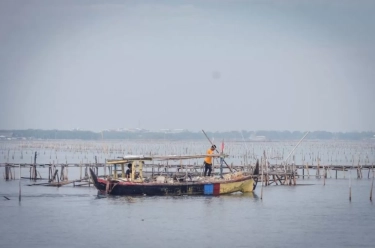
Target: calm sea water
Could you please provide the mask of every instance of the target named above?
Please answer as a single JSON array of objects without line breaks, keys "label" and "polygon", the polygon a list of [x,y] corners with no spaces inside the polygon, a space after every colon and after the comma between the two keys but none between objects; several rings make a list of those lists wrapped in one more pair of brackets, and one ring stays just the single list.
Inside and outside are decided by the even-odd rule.
[{"label": "calm sea water", "polygon": [[[18,202],[18,181],[0,181],[0,215],[1,223],[0,227],[1,247],[27,247],[31,248],[48,247],[201,247],[337,247],[374,247],[375,209],[369,198],[371,179],[352,179],[352,202],[348,200],[349,194],[348,179],[328,179],[324,187],[322,179],[299,180],[299,186],[269,186],[263,188],[263,200],[260,199],[261,186],[252,194],[235,194],[216,197],[205,196],[197,197],[118,197],[98,198],[95,188],[64,186],[60,188],[37,186],[26,186],[27,181],[22,181],[22,202]],[[6,200],[3,196],[7,196],[11,200]]]},{"label": "calm sea water", "polygon": [[[22,180],[22,202],[18,201],[18,180],[10,181],[0,180],[0,247],[26,247],[30,248],[51,247],[213,247],[284,247],[292,248],[307,247],[375,247],[375,211],[374,204],[369,201],[371,182],[365,170],[363,179],[355,179],[356,174],[353,170],[351,174],[352,194],[352,202],[349,201],[349,172],[343,179],[343,173],[339,172],[339,179],[328,178],[324,187],[322,178],[299,179],[296,186],[269,186],[263,188],[263,199],[261,199],[261,185],[251,194],[235,194],[216,197],[207,196],[193,197],[118,197],[98,198],[96,189],[89,187],[75,187],[68,185],[59,188],[39,186],[27,186],[31,181]],[[373,144],[341,143],[342,150],[328,143],[317,144],[304,145],[306,156],[316,152],[315,146],[319,147],[319,152],[331,155],[339,154],[339,159],[346,160],[345,155],[362,154],[363,160],[367,157],[372,164],[375,149]],[[92,158],[96,152],[94,148],[90,151],[82,148],[83,152],[53,147],[48,149],[46,142],[40,142],[39,159],[68,158],[79,160],[84,156]],[[38,145],[30,144],[20,150],[20,143],[2,143],[2,162],[7,159],[9,146],[13,147],[14,162],[20,162],[20,154],[30,156]],[[274,149],[268,144],[269,153],[277,154],[282,150],[279,143]],[[69,168],[70,179],[77,178],[78,168]],[[137,153],[156,145],[138,144]],[[114,155],[105,148],[105,152],[101,156]],[[171,149],[180,150],[179,145],[170,145]],[[129,148],[122,147],[116,154],[120,154]],[[23,169],[22,176],[28,176],[28,169]],[[43,178],[48,169],[40,169]],[[263,149],[257,147],[256,151],[260,156]],[[284,157],[292,149],[291,145],[284,153]],[[75,143],[75,148],[84,146]],[[5,168],[0,168],[1,175]],[[19,172],[15,170],[17,179]],[[64,140],[64,145],[70,143]],[[205,147],[202,143],[201,150]],[[193,145],[187,148],[192,149]]]}]

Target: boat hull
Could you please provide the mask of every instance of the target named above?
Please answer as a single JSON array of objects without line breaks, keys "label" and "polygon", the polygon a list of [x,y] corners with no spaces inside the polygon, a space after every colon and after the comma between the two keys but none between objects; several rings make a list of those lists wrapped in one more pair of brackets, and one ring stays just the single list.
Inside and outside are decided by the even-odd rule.
[{"label": "boat hull", "polygon": [[227,194],[235,192],[252,192],[255,188],[257,180],[254,180],[253,176],[246,176],[239,178],[228,180],[220,180],[209,182],[197,182],[175,183],[141,183],[117,181],[108,181],[104,179],[97,178],[94,173],[90,171],[95,186],[100,192],[112,195],[144,195],[153,196],[157,195],[164,196],[168,195],[172,196],[187,195],[214,195]]}]

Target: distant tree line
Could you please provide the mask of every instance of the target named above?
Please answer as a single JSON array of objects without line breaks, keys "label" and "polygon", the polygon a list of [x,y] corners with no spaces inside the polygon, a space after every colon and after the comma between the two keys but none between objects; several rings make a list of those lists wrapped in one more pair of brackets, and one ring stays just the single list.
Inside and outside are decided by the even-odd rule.
[{"label": "distant tree line", "polygon": [[[132,140],[133,139],[180,140],[195,140],[206,139],[202,132],[195,132],[185,131],[176,133],[150,132],[145,131],[141,132],[111,131],[96,132],[76,130],[50,130],[29,129],[25,130],[0,130],[0,136],[2,139],[7,138],[14,138],[18,139],[22,138],[31,139],[72,139],[91,140],[114,139]],[[247,140],[272,141],[287,140],[298,140],[302,138],[305,132],[296,131],[292,132],[288,131],[244,131],[212,132],[206,132],[209,137],[213,137],[216,141],[224,139],[227,140],[236,140],[240,141]],[[375,132],[339,132],[313,131],[305,138],[312,140],[359,140],[374,139]]]}]

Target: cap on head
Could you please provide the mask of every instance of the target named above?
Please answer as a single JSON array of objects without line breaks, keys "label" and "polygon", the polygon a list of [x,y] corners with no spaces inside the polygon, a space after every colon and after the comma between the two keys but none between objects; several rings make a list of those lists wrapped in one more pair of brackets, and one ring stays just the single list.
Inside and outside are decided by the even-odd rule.
[{"label": "cap on head", "polygon": [[216,149],[216,145],[212,145],[211,148],[212,149]]}]

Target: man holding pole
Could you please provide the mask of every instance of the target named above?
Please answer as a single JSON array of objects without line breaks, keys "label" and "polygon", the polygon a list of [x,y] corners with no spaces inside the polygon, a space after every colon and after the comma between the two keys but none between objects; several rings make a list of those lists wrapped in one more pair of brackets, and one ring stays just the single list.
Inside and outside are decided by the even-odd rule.
[{"label": "man holding pole", "polygon": [[[212,167],[212,158],[211,156],[207,156],[204,161],[205,168],[204,175],[205,176],[209,176],[211,175]],[[214,146],[213,144],[210,149],[208,149],[206,153],[208,154],[206,155],[212,155],[214,152],[216,148],[215,144]]]}]

